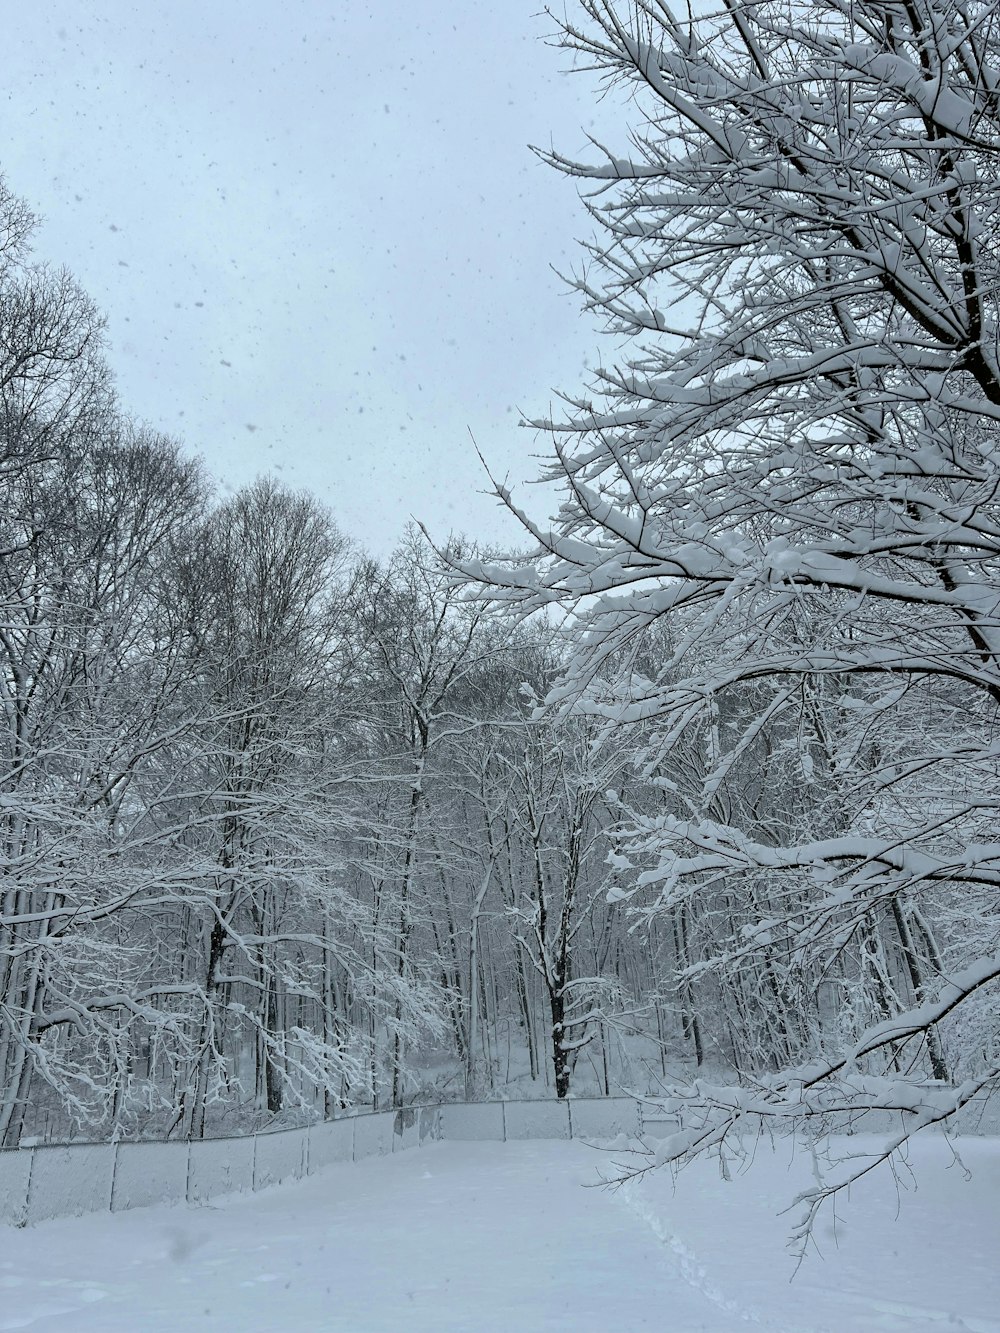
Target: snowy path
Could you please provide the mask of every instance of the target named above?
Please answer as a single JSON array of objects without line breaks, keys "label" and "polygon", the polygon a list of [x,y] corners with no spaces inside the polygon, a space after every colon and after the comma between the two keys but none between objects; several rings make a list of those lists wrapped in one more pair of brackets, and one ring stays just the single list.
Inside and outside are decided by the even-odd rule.
[{"label": "snowy path", "polygon": [[931,1169],[926,1204],[891,1224],[896,1201],[870,1200],[845,1268],[846,1248],[804,1270],[791,1288],[774,1205],[795,1183],[777,1158],[763,1165],[756,1184],[719,1182],[717,1168],[684,1178],[676,1196],[663,1177],[620,1194],[580,1187],[595,1180],[598,1155],[577,1143],[450,1144],[330,1169],[313,1179],[199,1208],[164,1208],[46,1223],[24,1232],[4,1232],[0,1249],[0,1330],[31,1329],[38,1333],[413,1333],[717,1333],[752,1328],[798,1333],[956,1333],[1000,1333],[1000,1149],[975,1144],[969,1155],[983,1157],[963,1213],[970,1225],[953,1232],[951,1211],[961,1204],[962,1178]]}]

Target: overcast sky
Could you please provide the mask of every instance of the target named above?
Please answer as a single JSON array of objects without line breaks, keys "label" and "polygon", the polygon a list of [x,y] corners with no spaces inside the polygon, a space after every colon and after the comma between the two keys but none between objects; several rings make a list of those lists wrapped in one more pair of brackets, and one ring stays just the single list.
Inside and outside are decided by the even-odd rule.
[{"label": "overcast sky", "polygon": [[[591,231],[573,185],[537,162],[529,141],[583,153],[586,133],[605,134],[622,116],[596,100],[591,76],[563,74],[567,58],[540,40],[552,28],[534,0],[378,0],[366,5],[344,0],[87,0],[47,0],[22,8],[3,36],[6,96],[2,167],[10,186],[44,216],[36,246],[41,257],[69,266],[108,315],[111,358],[125,403],[135,414],[183,440],[227,487],[269,470],[326,500],[344,529],[381,554],[391,548],[412,512],[440,536],[453,528],[494,541],[521,542],[520,531],[481,490],[487,484],[469,440],[470,429],[493,465],[516,481],[535,475],[543,441],[517,426],[518,412],[543,413],[555,388],[578,388],[603,339],[552,271],[578,262],[574,239]],[[534,510],[548,507],[543,494],[528,494]]]}]

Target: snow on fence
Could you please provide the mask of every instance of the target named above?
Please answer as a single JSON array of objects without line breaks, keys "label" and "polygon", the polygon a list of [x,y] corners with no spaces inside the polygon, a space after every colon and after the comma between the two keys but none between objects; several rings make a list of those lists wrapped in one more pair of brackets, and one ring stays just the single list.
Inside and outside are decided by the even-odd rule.
[{"label": "snow on fence", "polygon": [[437,1140],[505,1141],[509,1139],[611,1138],[621,1133],[637,1136],[643,1127],[640,1103],[628,1097],[558,1101],[451,1103],[348,1116],[303,1128],[221,1139],[43,1145],[0,1151],[0,1224],[24,1226],[51,1218],[111,1210],[116,1211],[162,1202],[201,1202],[223,1194],[255,1190],[316,1172],[332,1163],[385,1155]]}]

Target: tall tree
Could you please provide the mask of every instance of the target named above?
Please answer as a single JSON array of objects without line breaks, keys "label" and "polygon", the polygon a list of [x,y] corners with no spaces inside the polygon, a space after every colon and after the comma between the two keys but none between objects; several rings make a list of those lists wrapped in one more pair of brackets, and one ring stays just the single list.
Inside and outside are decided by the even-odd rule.
[{"label": "tall tree", "polygon": [[[287,988],[309,994],[310,987],[286,948],[301,921],[301,894],[322,855],[315,800],[325,776],[315,758],[322,727],[333,722],[327,692],[330,662],[338,650],[343,607],[339,578],[346,560],[346,543],[318,502],[264,479],[243,490],[212,513],[190,551],[182,582],[206,697],[210,734],[204,737],[208,855],[214,864],[201,902],[202,959],[185,961],[201,970],[202,1014],[190,1085],[184,1092],[183,1125],[190,1134],[203,1135],[207,1105],[219,1082],[228,1078],[224,1037],[237,1047],[248,1037],[254,1047],[255,1083],[260,1104],[273,1114],[281,1109],[288,1088]],[[241,1023],[226,1022],[226,1002],[232,1002],[237,976]],[[331,807],[325,825],[326,837],[333,838],[337,811]],[[314,949],[323,943],[309,933],[298,942]]]},{"label": "tall tree", "polygon": [[133,1028],[145,1020],[158,1021],[162,977],[147,974],[147,934],[134,926],[142,904],[156,905],[171,874],[160,875],[169,842],[147,818],[159,785],[158,758],[188,724],[184,655],[162,608],[174,537],[195,517],[202,498],[200,470],[166,442],[133,431],[129,424],[103,419],[89,438],[71,437],[57,457],[32,463],[9,489],[10,519],[34,534],[0,564],[4,622],[0,632],[0,699],[3,703],[2,904],[0,924],[0,992],[4,996],[0,1056],[4,1087],[0,1132],[16,1143],[28,1104],[43,1097],[81,1121],[118,1118],[133,1051]]},{"label": "tall tree", "polygon": [[[362,572],[358,612],[375,689],[370,703],[383,737],[384,754],[401,799],[381,815],[376,888],[382,932],[395,934],[391,950],[397,985],[402,989],[415,970],[411,942],[421,912],[416,894],[422,876],[432,874],[439,853],[431,827],[429,810],[436,758],[479,726],[477,696],[484,672],[498,652],[497,642],[485,632],[483,611],[464,603],[451,577],[414,530],[410,532],[385,569],[372,565]],[[406,1040],[401,1018],[401,998],[390,1024],[391,1104],[400,1105],[404,1090]]]},{"label": "tall tree", "polygon": [[[672,1145],[676,1158],[718,1143],[751,1113],[784,1122],[877,1108],[898,1114],[885,1156],[917,1128],[945,1120],[998,1077],[995,1017],[1000,960],[996,802],[1000,689],[1000,371],[998,365],[1000,15],[993,4],[938,0],[813,0],[801,6],[728,0],[721,11],[680,20],[659,0],[582,0],[571,17],[556,20],[556,44],[631,91],[642,112],[623,151],[599,148],[592,163],[542,155],[585,187],[597,234],[575,288],[624,344],[623,362],[600,369],[591,394],[570,399],[565,418],[537,423],[553,433],[566,500],[551,532],[525,520],[539,542],[534,560],[468,572],[536,604],[557,602],[572,613],[582,705],[615,725],[646,726],[641,763],[664,797],[655,814],[625,812],[635,910],[655,915],[683,910],[713,926],[696,974],[754,968],[784,1016],[771,1069],[741,1068],[745,1089],[721,1086],[683,1094],[702,1117]],[[705,774],[694,794],[676,784],[669,758],[678,745],[699,749]],[[842,1007],[813,1000],[802,1023],[793,996],[878,991],[845,1026]],[[646,635],[666,622],[674,649],[647,675],[634,671]],[[964,1043],[961,1014],[995,1014],[988,1042]],[[807,1214],[852,1176],[849,1169],[816,1185]],[[751,790],[765,757],[784,795]],[[959,924],[955,906],[975,902],[978,921]]]}]

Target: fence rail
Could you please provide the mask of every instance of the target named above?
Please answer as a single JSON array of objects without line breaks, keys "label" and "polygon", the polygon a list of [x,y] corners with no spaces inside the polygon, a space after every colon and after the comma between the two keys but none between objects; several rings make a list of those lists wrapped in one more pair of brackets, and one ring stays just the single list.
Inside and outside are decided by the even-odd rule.
[{"label": "fence rail", "polygon": [[[630,1097],[512,1102],[449,1103],[351,1115],[301,1128],[219,1139],[39,1145],[0,1152],[0,1224],[24,1226],[53,1218],[166,1203],[202,1202],[227,1193],[255,1191],[280,1182],[309,1175],[333,1163],[386,1155],[440,1140],[505,1141],[519,1139],[609,1138],[621,1134],[635,1136],[643,1132],[642,1104]],[[656,1133],[670,1132],[658,1122]]]}]

